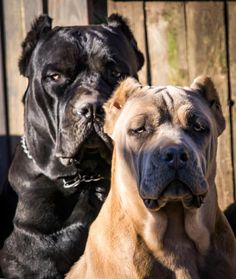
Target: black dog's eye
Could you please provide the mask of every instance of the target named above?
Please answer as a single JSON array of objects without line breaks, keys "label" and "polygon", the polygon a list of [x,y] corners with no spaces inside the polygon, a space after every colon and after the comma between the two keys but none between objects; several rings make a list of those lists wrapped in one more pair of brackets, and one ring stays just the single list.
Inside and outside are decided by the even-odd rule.
[{"label": "black dog's eye", "polygon": [[61,86],[63,85],[67,85],[67,84],[71,83],[71,79],[62,74],[57,72],[55,72],[47,74],[46,79],[46,81],[51,82],[54,84],[57,84]]},{"label": "black dog's eye", "polygon": [[58,73],[54,73],[47,76],[52,80],[56,82],[61,80],[62,76]]},{"label": "black dog's eye", "polygon": [[122,73],[116,70],[112,70],[111,73],[112,77],[113,77],[117,79],[121,77],[122,75]]}]

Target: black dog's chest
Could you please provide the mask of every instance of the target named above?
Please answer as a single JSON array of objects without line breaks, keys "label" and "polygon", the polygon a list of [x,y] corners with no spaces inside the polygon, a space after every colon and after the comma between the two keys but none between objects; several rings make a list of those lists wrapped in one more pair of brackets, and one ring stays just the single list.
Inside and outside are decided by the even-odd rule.
[{"label": "black dog's chest", "polygon": [[96,189],[104,189],[102,194],[104,200],[108,190],[109,182],[105,181],[98,183],[83,183],[75,189],[64,189],[62,190],[58,189],[57,185],[50,185],[48,189],[36,187],[33,187],[24,192],[24,196],[20,195],[17,209],[16,220],[18,224],[24,223],[24,229],[27,229],[44,234],[49,234],[63,230],[64,230],[72,224],[80,223],[87,227],[97,215],[101,206],[102,202],[98,197]]}]

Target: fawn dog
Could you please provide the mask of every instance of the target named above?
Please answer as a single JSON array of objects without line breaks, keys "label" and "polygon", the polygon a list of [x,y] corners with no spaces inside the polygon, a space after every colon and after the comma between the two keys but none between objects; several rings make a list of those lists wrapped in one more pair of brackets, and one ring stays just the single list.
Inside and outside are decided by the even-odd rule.
[{"label": "fawn dog", "polygon": [[210,77],[201,76],[196,78],[190,87],[153,87],[143,86],[131,78],[122,82],[105,106],[106,113],[105,130],[112,138],[115,144],[113,153],[111,190],[97,218],[91,227],[84,255],[72,268],[66,279],[84,278],[89,279],[139,279],[144,278],[167,279],[204,279],[219,279],[223,278],[232,279],[236,277],[236,243],[232,232],[218,205],[215,183],[216,165],[217,137],[224,131],[225,123],[217,91]]}]

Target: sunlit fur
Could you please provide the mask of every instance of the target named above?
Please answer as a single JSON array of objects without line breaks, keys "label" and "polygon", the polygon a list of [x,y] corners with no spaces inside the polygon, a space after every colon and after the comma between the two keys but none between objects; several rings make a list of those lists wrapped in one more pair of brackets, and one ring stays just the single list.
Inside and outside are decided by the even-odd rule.
[{"label": "sunlit fur", "polygon": [[[231,230],[224,216],[218,207],[215,183],[217,139],[224,129],[225,123],[220,107],[218,95],[210,78],[206,77],[198,77],[190,88],[184,88],[169,86],[163,88],[142,86],[130,78],[121,84],[105,107],[107,112],[105,129],[112,137],[115,145],[113,154],[111,190],[97,218],[91,227],[84,255],[73,267],[66,278],[71,279],[109,278],[114,279],[201,279],[205,278],[214,279],[236,278],[236,243]],[[168,177],[172,177],[172,171],[161,158],[163,148],[180,143],[189,151],[189,159],[186,164],[184,173],[178,168],[179,179],[185,181],[192,194],[204,194],[204,203],[197,206],[188,206],[183,203],[185,196],[175,196],[175,192],[171,193],[161,205],[150,211],[144,204],[143,197],[154,198],[163,198],[159,190],[168,186]],[[192,130],[186,123],[189,110],[196,113],[206,121],[208,130],[201,133]],[[134,128],[142,126],[145,118],[145,129],[141,130],[140,135],[132,136],[130,127]],[[152,128],[147,133],[149,124]]]}]

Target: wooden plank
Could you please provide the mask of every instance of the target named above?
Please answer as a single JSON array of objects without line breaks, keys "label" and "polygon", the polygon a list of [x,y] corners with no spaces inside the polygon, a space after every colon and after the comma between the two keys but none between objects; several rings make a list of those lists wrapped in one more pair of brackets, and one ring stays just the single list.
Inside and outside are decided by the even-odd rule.
[{"label": "wooden plank", "polygon": [[224,115],[226,119],[226,129],[223,134],[219,139],[218,143],[217,166],[218,164],[216,182],[217,184],[218,196],[220,207],[223,209],[233,201],[233,180],[230,141],[230,126],[229,111],[227,103],[228,98],[227,77],[225,38],[224,15],[224,2],[190,2],[190,1],[186,3],[187,30],[188,55],[190,79],[193,79],[200,74],[209,74],[213,79],[219,92]]},{"label": "wooden plank", "polygon": [[[231,99],[234,103],[233,107],[232,108],[232,119],[231,119],[233,126],[233,147],[234,155],[233,153],[234,159],[234,173],[235,177],[234,181],[235,183],[234,188],[235,186],[235,192],[234,192],[236,195],[236,16],[235,18],[236,12],[236,2],[228,2],[228,12],[229,42],[229,50],[230,66],[230,70],[231,92]],[[235,195],[234,198],[236,199]]]},{"label": "wooden plank", "polygon": [[21,43],[25,37],[30,25],[36,16],[42,13],[42,7],[41,0],[22,0],[18,1],[12,0],[3,0],[4,10],[4,18],[5,40],[5,47],[6,67],[8,100],[9,122],[9,131],[10,135],[21,135],[23,132],[23,110],[22,97],[26,89],[27,85],[27,79],[20,76],[18,68],[18,62],[21,52]]},{"label": "wooden plank", "polygon": [[6,116],[5,105],[4,88],[4,83],[3,74],[4,68],[2,56],[2,39],[3,41],[1,29],[0,27],[0,136],[6,135]]},{"label": "wooden plank", "polygon": [[48,0],[48,11],[49,15],[53,18],[53,25],[56,26],[83,25],[88,25],[89,21],[88,14],[88,5],[87,0],[69,0],[71,1],[65,0]]},{"label": "wooden plank", "polygon": [[[108,15],[112,14],[113,13],[118,13],[128,20],[129,25],[138,43],[138,47],[142,52],[145,55],[145,41],[144,22],[143,1],[139,1],[125,2],[108,0]],[[139,74],[139,78],[142,83],[146,84],[147,80],[146,75],[147,75],[146,62],[145,63],[143,67],[140,71]],[[145,56],[145,61],[146,61],[146,57]]]},{"label": "wooden plank", "polygon": [[7,169],[9,161],[9,153],[7,141],[6,112],[5,108],[4,83],[3,73],[4,69],[2,53],[2,45],[3,41],[2,32],[2,28],[0,28],[0,196],[3,189],[3,185],[5,178],[6,180],[7,173]]},{"label": "wooden plank", "polygon": [[165,84],[182,85],[184,86],[189,85],[187,55],[185,22],[184,5],[182,1],[176,2],[161,1],[153,2],[146,2],[147,25],[151,68],[152,83],[155,85],[167,85]]}]

